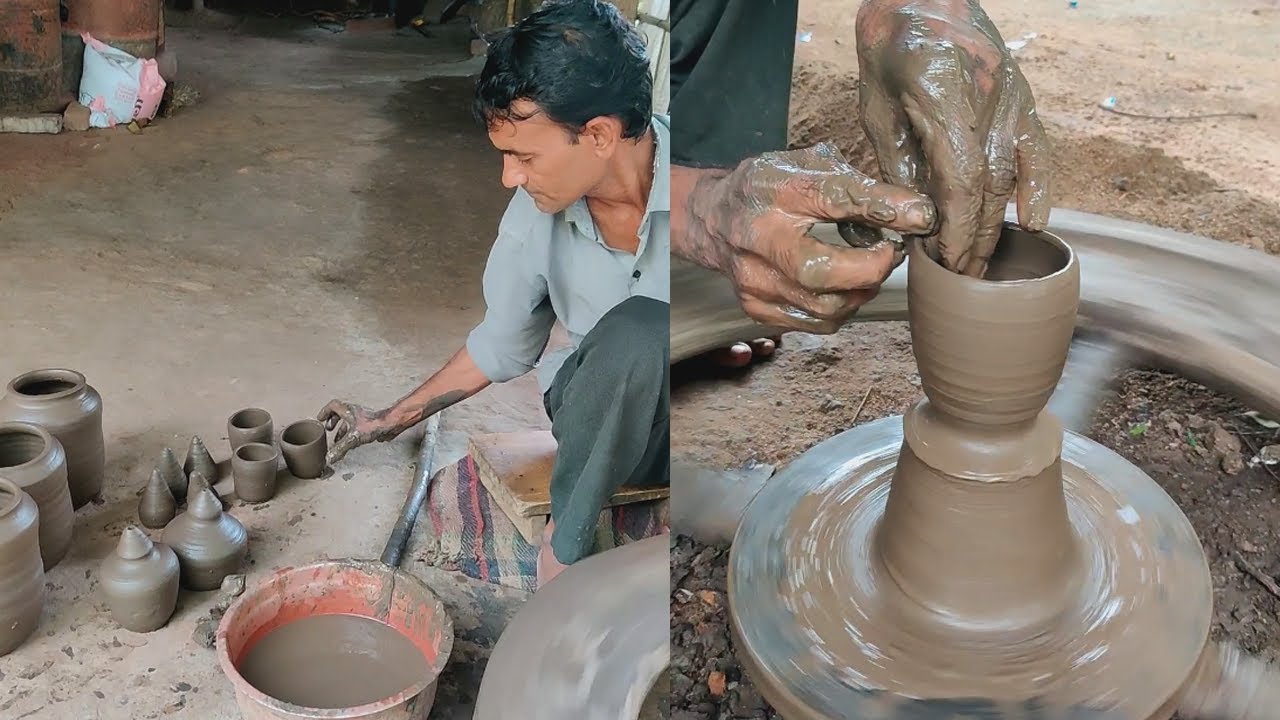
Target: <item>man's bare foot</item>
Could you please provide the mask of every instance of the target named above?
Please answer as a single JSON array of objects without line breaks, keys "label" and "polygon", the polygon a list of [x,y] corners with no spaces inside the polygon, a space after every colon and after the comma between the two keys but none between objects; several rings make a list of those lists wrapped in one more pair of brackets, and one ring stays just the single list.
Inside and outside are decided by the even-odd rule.
[{"label": "man's bare foot", "polygon": [[552,549],[551,540],[555,522],[549,520],[544,530],[537,558],[536,573],[537,588],[542,589],[569,566],[557,561]]},{"label": "man's bare foot", "polygon": [[781,344],[781,336],[772,338],[760,338],[749,342],[738,342],[729,347],[713,351],[708,354],[708,358],[714,365],[724,368],[737,368],[744,367],[756,360],[761,360],[771,357]]}]

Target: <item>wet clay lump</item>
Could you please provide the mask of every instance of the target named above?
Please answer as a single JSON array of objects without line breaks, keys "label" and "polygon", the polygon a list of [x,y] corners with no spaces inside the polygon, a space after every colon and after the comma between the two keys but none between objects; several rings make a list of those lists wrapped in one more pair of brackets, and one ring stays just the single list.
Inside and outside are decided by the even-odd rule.
[{"label": "wet clay lump", "polygon": [[74,521],[73,508],[67,477],[66,456],[61,443],[43,428],[29,423],[0,423],[0,476],[14,482],[34,500],[39,510],[39,543],[45,571],[53,568],[65,557],[71,545]]},{"label": "wet clay lump", "polygon": [[17,421],[28,422],[44,428],[62,444],[66,456],[67,476],[73,507],[78,509],[101,494],[105,470],[105,446],[102,423],[103,409],[101,397],[79,372],[62,369],[46,369],[29,372],[12,379],[0,401],[0,421]]},{"label": "wet clay lump", "polygon": [[135,526],[129,525],[123,532],[114,552],[104,560],[99,575],[101,584],[114,620],[124,628],[137,633],[151,632],[165,625],[175,610],[178,595],[180,570],[178,559],[173,550],[162,544],[153,543],[145,533]]},{"label": "wet clay lump", "polygon": [[44,571],[39,549],[38,524],[38,509],[34,500],[10,480],[0,478],[0,656],[4,656],[21,646],[31,635],[38,625],[45,598]]},{"label": "wet clay lump", "polygon": [[351,615],[320,615],[293,621],[270,632],[250,647],[237,668],[246,681],[267,695],[303,707],[329,709],[353,707],[382,700],[403,692],[430,674],[426,658],[414,644],[391,627],[370,618]]},{"label": "wet clay lump", "polygon": [[909,264],[908,298],[913,344],[926,397],[904,416],[865,424],[816,446],[767,483],[746,511],[731,550],[729,588],[732,628],[746,667],[767,699],[788,719],[858,716],[925,701],[968,702],[972,710],[1034,700],[1053,708],[1094,707],[1135,719],[1168,718],[1207,644],[1212,598],[1207,563],[1190,523],[1167,495],[1138,469],[1096,443],[1063,431],[1059,420],[1044,409],[1064,367],[1079,296],[1079,260],[1057,237],[1006,228],[985,281],[950,273],[913,244]]}]

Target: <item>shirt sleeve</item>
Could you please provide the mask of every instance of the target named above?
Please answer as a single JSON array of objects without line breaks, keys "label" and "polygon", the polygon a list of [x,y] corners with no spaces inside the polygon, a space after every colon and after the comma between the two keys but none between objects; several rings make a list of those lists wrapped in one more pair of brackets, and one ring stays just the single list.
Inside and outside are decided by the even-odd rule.
[{"label": "shirt sleeve", "polygon": [[486,378],[495,383],[505,382],[531,371],[546,347],[556,318],[550,301],[545,277],[537,269],[542,266],[528,256],[535,249],[527,246],[540,226],[546,226],[549,232],[548,218],[537,210],[529,196],[522,190],[517,190],[502,220],[484,272],[482,284],[486,310],[483,320],[468,336],[466,347],[473,360]]},{"label": "shirt sleeve", "polygon": [[686,167],[734,167],[745,158],[787,147],[790,97],[798,15],[798,0],[671,0],[671,76],[672,162]]}]

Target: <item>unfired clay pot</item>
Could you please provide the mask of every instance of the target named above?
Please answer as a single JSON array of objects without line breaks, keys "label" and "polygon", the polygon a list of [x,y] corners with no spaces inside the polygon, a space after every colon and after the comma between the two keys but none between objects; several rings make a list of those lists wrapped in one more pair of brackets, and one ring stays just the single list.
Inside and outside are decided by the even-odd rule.
[{"label": "unfired clay pot", "polygon": [[166,526],[177,514],[177,503],[165,481],[162,477],[158,469],[153,469],[152,474],[139,499],[138,516],[141,523],[144,527],[151,529],[160,529]]},{"label": "unfired clay pot", "polygon": [[211,485],[218,483],[218,473],[216,464],[200,437],[192,436],[183,465],[183,471],[189,477],[196,472],[202,474]]},{"label": "unfired clay pot", "polygon": [[105,467],[105,450],[102,423],[102,401],[97,391],[87,383],[83,374],[67,369],[42,369],[20,375],[9,383],[4,397],[0,399],[0,421],[25,421],[41,426],[60,441],[65,451],[69,489],[73,507],[78,509],[99,495],[102,489]]},{"label": "unfired clay pot", "polygon": [[263,409],[255,408],[247,408],[230,415],[227,424],[228,439],[233,457],[238,449],[246,443],[271,443],[273,439],[273,422],[269,413]]},{"label": "unfired clay pot", "polygon": [[181,503],[185,501],[188,487],[188,477],[182,466],[178,461],[175,454],[171,448],[165,447],[161,454],[160,460],[156,467],[156,471],[165,482],[175,502]]},{"label": "unfired clay pot", "polygon": [[311,479],[320,477],[325,467],[325,458],[327,451],[327,437],[323,424],[313,419],[306,419],[291,424],[281,433],[280,446],[290,473],[299,478]]},{"label": "unfired clay pot", "polygon": [[178,595],[180,570],[178,558],[172,549],[163,544],[156,544],[138,527],[130,525],[124,530],[114,553],[105,559],[100,570],[100,579],[113,619],[124,628],[137,633],[151,632],[165,625],[175,610]]},{"label": "unfired clay pot", "polygon": [[12,481],[0,477],[0,656],[4,656],[19,647],[36,629],[43,606],[45,594],[43,565],[39,549],[38,524],[38,509],[35,501]]},{"label": "unfired clay pot", "polygon": [[66,458],[62,445],[47,430],[29,423],[11,422],[0,424],[0,475],[16,484],[35,501],[39,510],[39,543],[45,571],[52,568],[64,558],[71,544],[74,521],[72,502],[67,481]]},{"label": "unfired clay pot", "polygon": [[280,453],[273,445],[257,442],[245,444],[235,451],[232,461],[232,470],[235,494],[243,501],[253,503],[264,502],[271,499],[276,491],[276,481],[279,464]]},{"label": "unfired clay pot", "polygon": [[223,512],[221,503],[212,491],[193,482],[188,498],[186,511],[170,522],[163,532],[163,541],[170,546],[179,558],[182,586],[198,591],[218,589],[224,578],[238,570],[247,554],[247,531],[239,521]]}]

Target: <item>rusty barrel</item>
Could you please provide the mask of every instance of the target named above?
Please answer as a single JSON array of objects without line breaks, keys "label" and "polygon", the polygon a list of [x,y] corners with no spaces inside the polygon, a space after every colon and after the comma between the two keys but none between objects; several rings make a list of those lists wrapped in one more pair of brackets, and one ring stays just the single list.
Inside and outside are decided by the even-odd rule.
[{"label": "rusty barrel", "polygon": [[0,112],[24,113],[60,110],[61,82],[60,8],[58,0],[3,0],[0,4]]},{"label": "rusty barrel", "polygon": [[84,44],[80,33],[87,33],[104,43],[140,58],[155,58],[162,36],[162,0],[66,0],[68,18],[63,28],[61,43],[63,59],[63,88],[78,96],[83,63]]}]

